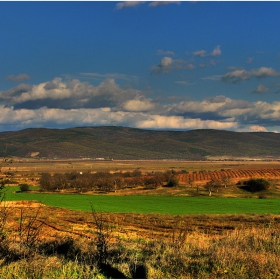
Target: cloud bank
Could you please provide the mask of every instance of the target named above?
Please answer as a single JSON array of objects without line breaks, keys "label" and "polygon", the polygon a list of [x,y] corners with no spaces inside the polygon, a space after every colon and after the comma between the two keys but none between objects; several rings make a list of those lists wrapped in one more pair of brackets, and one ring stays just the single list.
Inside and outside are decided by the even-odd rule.
[{"label": "cloud bank", "polygon": [[[1,109],[0,122],[0,130],[15,130],[30,127],[54,127],[58,128],[80,126],[114,125],[134,127],[146,129],[169,129],[174,130],[203,129],[209,128],[242,131],[267,131],[269,127],[280,126],[280,101],[268,102],[259,101],[253,102],[242,100],[236,100],[222,96],[216,96],[198,101],[183,101],[169,100],[169,104],[161,103],[161,99],[148,97],[145,92],[132,88],[119,86],[114,79],[107,79],[96,86],[76,79],[64,81],[60,78],[56,78],[50,81],[34,85],[21,84],[9,90],[0,92],[0,105]],[[273,70],[269,72],[258,69],[252,73],[261,75],[265,73],[276,74]],[[173,64],[173,60],[163,60],[162,67],[168,67]],[[265,87],[261,84],[256,90],[265,91]]]}]

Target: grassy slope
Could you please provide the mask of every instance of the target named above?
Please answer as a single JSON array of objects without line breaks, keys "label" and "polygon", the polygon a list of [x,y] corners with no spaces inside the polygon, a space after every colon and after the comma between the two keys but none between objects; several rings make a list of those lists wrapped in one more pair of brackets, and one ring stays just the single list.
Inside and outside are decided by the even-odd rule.
[{"label": "grassy slope", "polygon": [[272,133],[242,133],[214,130],[170,131],[154,131],[120,127],[83,127],[59,130],[57,129],[29,129],[13,132],[4,132],[0,133],[0,156],[5,155],[25,157],[32,152],[40,152],[40,157],[56,157],[60,158],[81,157],[108,157],[116,159],[181,159],[198,160],[203,159],[208,155],[212,155],[249,156],[253,157],[260,156],[280,156],[280,135]]}]

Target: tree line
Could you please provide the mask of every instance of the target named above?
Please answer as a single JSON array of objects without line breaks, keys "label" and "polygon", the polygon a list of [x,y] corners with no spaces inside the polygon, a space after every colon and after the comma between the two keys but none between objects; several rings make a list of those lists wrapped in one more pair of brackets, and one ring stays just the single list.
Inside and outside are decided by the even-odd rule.
[{"label": "tree line", "polygon": [[49,173],[42,173],[40,184],[41,191],[51,191],[74,190],[78,192],[95,191],[100,191],[105,192],[116,191],[119,189],[130,188],[134,188],[138,186],[141,186],[149,188],[155,188],[165,185],[171,187],[178,185],[178,180],[175,176],[176,172],[172,170],[169,170],[165,172],[160,172],[150,173],[144,176],[140,170],[135,170],[131,172],[119,172],[111,173],[107,171],[102,171],[94,173],[88,172],[84,173],[74,172],[62,174],[63,173],[56,173],[52,175]]}]

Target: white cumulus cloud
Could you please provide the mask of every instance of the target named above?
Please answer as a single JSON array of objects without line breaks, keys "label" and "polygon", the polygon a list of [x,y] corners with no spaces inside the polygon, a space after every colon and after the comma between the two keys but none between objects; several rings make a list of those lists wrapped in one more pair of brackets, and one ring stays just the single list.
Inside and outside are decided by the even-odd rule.
[{"label": "white cumulus cloud", "polygon": [[181,1],[153,1],[148,5],[151,7],[156,7],[166,5],[173,4],[180,5],[181,3]]},{"label": "white cumulus cloud", "polygon": [[265,93],[269,91],[269,89],[263,84],[261,84],[257,86],[258,87],[251,92],[255,93]]},{"label": "white cumulus cloud", "polygon": [[189,118],[184,118],[180,116],[168,116],[154,115],[150,115],[147,119],[136,122],[138,128],[142,128],[149,129],[153,128],[158,129],[207,129],[205,128],[212,129],[233,129],[237,127],[237,122],[230,122],[226,121],[226,122],[211,120],[202,120],[198,118],[193,119]]},{"label": "white cumulus cloud", "polygon": [[120,2],[116,4],[116,9],[119,10],[126,8],[136,7],[137,6],[146,2],[142,1],[123,1],[125,2]]},{"label": "white cumulus cloud", "polygon": [[221,52],[219,44],[218,47],[217,45],[211,53],[210,56],[217,56],[221,55]]},{"label": "white cumulus cloud", "polygon": [[254,132],[268,132],[268,131],[264,126],[254,125],[250,127],[251,131]]},{"label": "white cumulus cloud", "polygon": [[175,70],[191,70],[195,68],[196,67],[192,64],[186,61],[181,59],[175,60],[170,57],[165,57],[163,58],[162,58],[159,64],[151,67],[151,69],[152,73],[157,74],[165,74]]},{"label": "white cumulus cloud", "polygon": [[21,82],[25,80],[29,80],[31,78],[28,74],[24,73],[20,74],[15,76],[16,75],[10,75],[5,78],[8,80],[14,82]]},{"label": "white cumulus cloud", "polygon": [[135,99],[133,100],[128,100],[123,106],[124,109],[128,111],[140,112],[141,111],[149,111],[155,108],[155,106],[151,99]]},{"label": "white cumulus cloud", "polygon": [[252,69],[251,71],[247,71],[243,69],[233,70],[235,71],[230,72],[223,76],[222,77],[222,81],[235,83],[238,82],[245,80],[248,80],[254,77],[260,79],[260,78],[271,77],[278,77],[280,76],[280,72],[277,71],[272,68],[265,67],[261,67],[257,69]]},{"label": "white cumulus cloud", "polygon": [[212,52],[208,54],[207,53],[205,50],[200,50],[193,52],[193,55],[200,57],[215,56],[217,56],[221,55],[221,50],[219,45],[217,46],[216,46]]},{"label": "white cumulus cloud", "polygon": [[206,56],[206,51],[204,50],[201,50],[193,52],[194,55],[199,57],[203,57]]}]

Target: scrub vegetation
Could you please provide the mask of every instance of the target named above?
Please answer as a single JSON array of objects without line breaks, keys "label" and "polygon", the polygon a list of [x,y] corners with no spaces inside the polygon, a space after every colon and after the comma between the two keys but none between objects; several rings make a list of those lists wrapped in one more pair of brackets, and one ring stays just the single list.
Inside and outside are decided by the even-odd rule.
[{"label": "scrub vegetation", "polygon": [[43,206],[28,202],[20,202],[1,208],[1,239],[0,274],[1,278],[133,278],[266,278],[276,278],[280,277],[279,262],[280,235],[279,216],[269,214],[265,215],[193,215],[131,214],[119,214],[96,212],[93,207],[89,215],[82,212]]},{"label": "scrub vegetation", "polygon": [[278,158],[280,153],[279,141],[280,135],[276,133],[248,132],[237,132],[209,129],[205,129],[186,131],[157,131],[114,126],[99,127],[80,127],[64,129],[56,129],[36,128],[7,132],[0,132],[0,154],[5,154],[15,157],[29,157],[54,159],[55,158],[63,159],[80,158],[101,158],[119,160],[144,160],[159,159],[205,160],[213,156],[221,158],[226,157],[232,159],[239,157],[270,158]]}]

